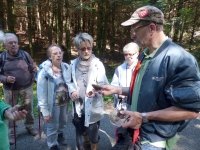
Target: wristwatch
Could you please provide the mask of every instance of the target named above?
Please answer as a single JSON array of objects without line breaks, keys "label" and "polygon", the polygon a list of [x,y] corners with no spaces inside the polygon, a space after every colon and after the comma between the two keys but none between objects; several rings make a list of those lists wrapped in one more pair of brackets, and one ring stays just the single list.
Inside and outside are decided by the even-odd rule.
[{"label": "wristwatch", "polygon": [[144,123],[148,123],[149,121],[147,117],[147,113],[143,112],[145,113],[141,113],[142,119],[143,124]]}]

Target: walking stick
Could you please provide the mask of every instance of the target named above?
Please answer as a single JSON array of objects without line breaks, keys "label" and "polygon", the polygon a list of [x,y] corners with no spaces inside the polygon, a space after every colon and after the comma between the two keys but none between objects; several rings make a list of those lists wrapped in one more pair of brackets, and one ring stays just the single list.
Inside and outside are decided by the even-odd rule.
[{"label": "walking stick", "polygon": [[[14,144],[16,150],[16,122],[14,120],[13,123],[14,127],[13,125],[14,135]],[[14,98],[13,89],[13,85],[12,83],[11,91],[11,95],[12,107],[14,106]]]},{"label": "walking stick", "polygon": [[39,123],[39,137],[41,140],[41,118],[40,109],[38,105],[38,111]]}]

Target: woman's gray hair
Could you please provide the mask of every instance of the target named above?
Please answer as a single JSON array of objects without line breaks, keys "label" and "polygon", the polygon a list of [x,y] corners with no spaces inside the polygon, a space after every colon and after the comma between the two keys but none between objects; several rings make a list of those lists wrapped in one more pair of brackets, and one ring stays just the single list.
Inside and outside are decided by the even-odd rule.
[{"label": "woman's gray hair", "polygon": [[51,44],[47,49],[47,55],[49,59],[51,57],[52,47],[57,47],[58,48],[63,52],[62,48],[58,45],[56,44]]},{"label": "woman's gray hair", "polygon": [[18,36],[17,38],[16,34],[12,33],[5,33],[4,36],[4,44],[6,44],[9,38],[13,37],[18,41],[16,42],[20,42],[18,40]]},{"label": "woman's gray hair", "polygon": [[86,41],[90,43],[91,47],[93,44],[93,40],[92,36],[87,33],[80,33],[76,35],[73,41],[74,45],[78,50],[82,42],[86,42]]}]

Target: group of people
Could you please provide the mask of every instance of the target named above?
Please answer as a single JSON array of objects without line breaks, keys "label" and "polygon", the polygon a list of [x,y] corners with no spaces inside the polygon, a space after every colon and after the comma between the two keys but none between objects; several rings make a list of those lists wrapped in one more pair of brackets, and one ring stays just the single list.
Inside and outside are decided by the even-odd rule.
[{"label": "group of people", "polygon": [[[131,37],[134,42],[129,43],[124,47],[123,51],[125,62],[116,68],[111,84],[108,83],[105,68],[103,64],[93,53],[93,37],[87,33],[79,33],[74,38],[74,45],[78,52],[78,57],[68,64],[63,61],[63,52],[60,46],[55,44],[48,47],[47,51],[48,59],[41,64],[37,77],[37,91],[38,105],[46,125],[47,144],[50,150],[58,150],[60,145],[66,145],[66,139],[63,131],[67,120],[66,111],[70,100],[72,100],[73,108],[73,123],[75,127],[76,143],[78,150],[85,150],[89,149],[94,150],[98,150],[100,120],[104,117],[104,108],[103,95],[114,95],[114,107],[116,107],[121,99],[127,103],[128,109],[119,111],[128,119],[122,124],[122,129],[129,133],[125,136],[130,136],[131,142],[126,149],[157,150],[163,150],[172,149],[168,147],[168,141],[174,138],[178,132],[182,130],[186,125],[188,120],[197,118],[200,110],[200,76],[197,62],[193,56],[166,36],[163,30],[164,20],[164,16],[161,10],[153,6],[144,6],[139,8],[132,14],[130,19],[122,23],[122,26],[131,26]],[[4,43],[5,51],[0,54],[0,80],[3,84],[4,94],[5,101],[14,107],[9,106],[0,100],[0,124],[2,124],[5,119],[14,120],[22,119],[26,116],[25,126],[29,134],[36,135],[37,133],[33,126],[34,120],[32,113],[33,101],[33,94],[32,87],[34,80],[34,75],[37,70],[36,66],[28,53],[19,49],[18,40],[15,34],[10,33],[6,33],[4,37]],[[13,122],[10,122],[10,142],[12,142]],[[22,110],[18,109],[18,103],[26,107]],[[93,84],[99,85],[100,89],[94,89]],[[4,143],[8,143],[4,148],[5,150],[9,149],[9,142]],[[114,146],[112,150],[121,149],[120,147]],[[139,55],[139,47],[144,48]]]}]

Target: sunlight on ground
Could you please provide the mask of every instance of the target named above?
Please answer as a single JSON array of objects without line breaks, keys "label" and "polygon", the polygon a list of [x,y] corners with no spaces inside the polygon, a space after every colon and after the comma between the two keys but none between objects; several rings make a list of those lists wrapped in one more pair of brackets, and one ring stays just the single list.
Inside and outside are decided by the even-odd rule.
[{"label": "sunlight on ground", "polygon": [[112,146],[116,145],[115,144],[115,139],[110,136],[107,132],[101,129],[99,129],[99,131],[105,134],[108,138]]}]

